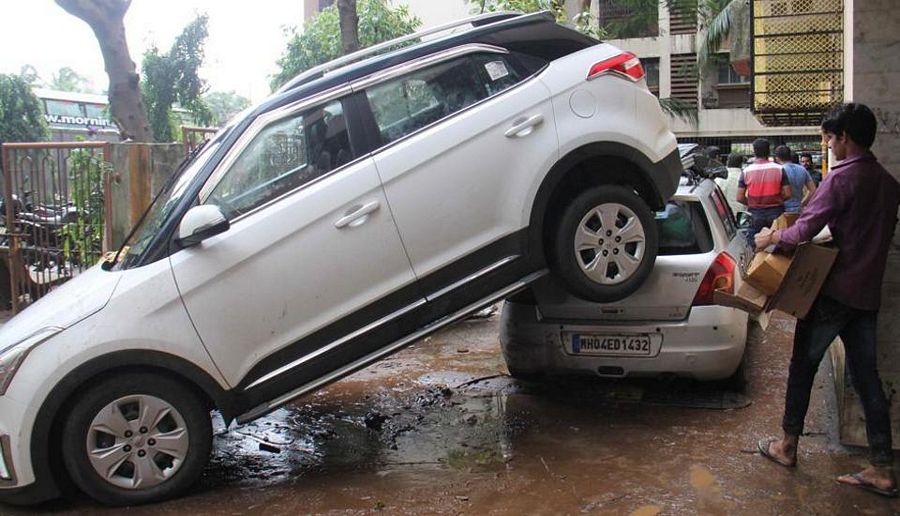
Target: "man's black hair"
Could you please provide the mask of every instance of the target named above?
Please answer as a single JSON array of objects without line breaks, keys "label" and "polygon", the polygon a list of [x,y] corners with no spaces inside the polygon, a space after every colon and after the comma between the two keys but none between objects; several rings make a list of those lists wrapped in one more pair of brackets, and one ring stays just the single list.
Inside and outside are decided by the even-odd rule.
[{"label": "man's black hair", "polygon": [[874,142],[877,129],[877,121],[875,115],[866,105],[858,103],[846,103],[835,108],[825,116],[821,125],[822,129],[838,136],[845,134],[854,142],[861,147],[868,149]]},{"label": "man's black hair", "polygon": [[742,155],[736,153],[732,153],[728,156],[727,163],[727,167],[736,168],[741,168],[744,160]]},{"label": "man's black hair", "polygon": [[808,152],[804,152],[800,154],[800,158],[808,158],[812,163],[812,154]]},{"label": "man's black hair", "polygon": [[792,161],[792,154],[791,150],[788,146],[784,145],[779,145],[775,150],[775,157],[782,161]]},{"label": "man's black hair", "polygon": [[760,138],[753,141],[752,145],[755,157],[760,158],[769,158],[770,154],[770,143],[768,140]]},{"label": "man's black hair", "polygon": [[706,155],[711,159],[716,159],[720,156],[720,151],[719,147],[715,146],[709,146],[706,150]]}]

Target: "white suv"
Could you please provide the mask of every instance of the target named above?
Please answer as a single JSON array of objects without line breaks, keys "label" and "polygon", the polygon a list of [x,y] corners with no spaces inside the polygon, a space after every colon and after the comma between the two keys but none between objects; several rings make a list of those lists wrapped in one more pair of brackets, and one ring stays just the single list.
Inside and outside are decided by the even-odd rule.
[{"label": "white suv", "polygon": [[100,502],[123,505],[155,501],[181,493],[198,478],[211,449],[210,410],[218,410],[227,422],[252,420],[291,400],[353,372],[439,328],[519,290],[550,269],[577,295],[596,300],[618,299],[637,289],[652,269],[658,243],[652,215],[675,190],[681,169],[676,143],[656,99],[646,88],[640,62],[632,55],[557,25],[549,15],[502,14],[486,15],[381,45],[306,72],[226,127],[176,173],[154,201],[121,260],[93,268],[29,307],[0,329],[0,500],[26,502],[55,497],[63,476]]}]

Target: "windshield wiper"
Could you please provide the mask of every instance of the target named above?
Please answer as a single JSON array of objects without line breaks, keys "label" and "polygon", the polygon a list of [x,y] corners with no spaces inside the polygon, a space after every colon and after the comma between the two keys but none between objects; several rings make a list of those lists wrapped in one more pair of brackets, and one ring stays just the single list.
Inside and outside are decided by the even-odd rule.
[{"label": "windshield wiper", "polygon": [[140,227],[163,192],[166,192],[198,154],[208,143],[210,140],[206,139],[189,152],[166,181],[151,201],[139,219],[131,229],[111,261],[106,261],[103,266],[104,270],[108,270],[113,266],[118,263],[119,257],[125,248],[128,247],[128,243]]}]

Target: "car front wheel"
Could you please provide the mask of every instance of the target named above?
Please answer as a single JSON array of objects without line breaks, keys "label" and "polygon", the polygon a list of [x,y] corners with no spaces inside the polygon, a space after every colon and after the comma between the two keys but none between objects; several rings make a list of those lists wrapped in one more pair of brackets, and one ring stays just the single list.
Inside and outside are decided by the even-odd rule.
[{"label": "car front wheel", "polygon": [[600,185],[592,188],[580,194],[566,207],[557,228],[553,251],[553,259],[557,273],[572,294],[591,301],[608,302],[620,300],[635,292],[650,274],[656,258],[658,241],[657,230],[651,210],[637,194],[626,187],[615,185]]},{"label": "car front wheel", "polygon": [[208,410],[196,393],[182,382],[160,375],[144,373],[118,374],[93,386],[78,397],[65,422],[62,440],[63,458],[67,469],[76,485],[87,494],[101,503],[118,506],[143,504],[176,497],[197,481],[209,457],[212,439],[211,424]]}]

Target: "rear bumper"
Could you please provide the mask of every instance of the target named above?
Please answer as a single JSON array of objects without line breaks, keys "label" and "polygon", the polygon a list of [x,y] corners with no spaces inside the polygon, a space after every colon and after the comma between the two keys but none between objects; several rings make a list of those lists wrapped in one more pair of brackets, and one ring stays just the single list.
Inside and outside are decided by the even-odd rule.
[{"label": "rear bumper", "polygon": [[[736,309],[714,306],[694,307],[685,321],[618,325],[576,324],[539,320],[536,306],[506,302],[502,313],[500,337],[503,354],[509,368],[522,373],[534,373],[554,375],[573,374],[587,374],[610,377],[633,377],[669,374],[705,381],[723,379],[732,375],[742,360],[746,343],[747,327],[747,314]],[[660,334],[662,340],[657,354],[651,357],[595,356],[572,355],[566,352],[562,335],[567,332],[581,333],[590,332],[634,334]]]},{"label": "rear bumper", "polygon": [[659,189],[658,193],[663,207],[668,199],[676,192],[683,170],[680,154],[677,148],[660,161],[651,165],[647,171],[651,178],[654,185]]}]

